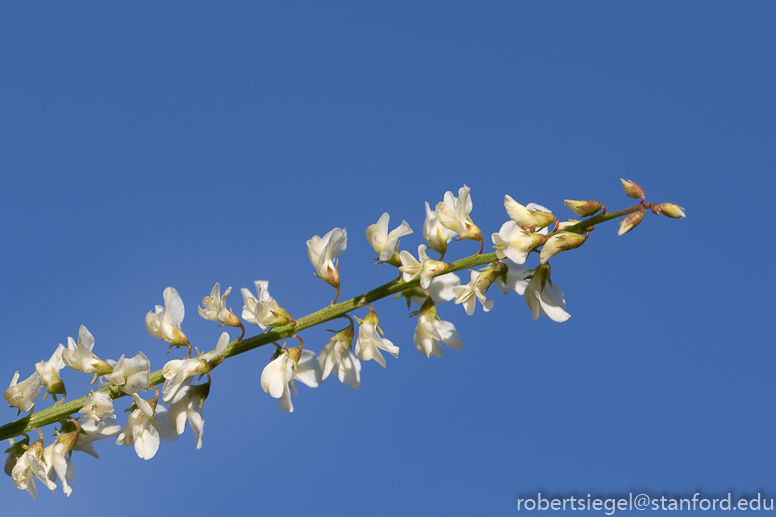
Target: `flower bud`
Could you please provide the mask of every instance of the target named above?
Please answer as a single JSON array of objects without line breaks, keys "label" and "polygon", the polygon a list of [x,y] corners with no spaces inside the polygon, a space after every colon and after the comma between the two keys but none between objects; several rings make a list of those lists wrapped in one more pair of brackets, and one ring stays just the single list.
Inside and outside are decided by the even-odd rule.
[{"label": "flower bud", "polygon": [[663,203],[658,206],[660,206],[663,214],[669,217],[678,219],[685,218],[684,208],[672,203]]},{"label": "flower bud", "polygon": [[564,204],[573,212],[580,217],[588,217],[594,215],[603,208],[602,204],[596,201],[590,200],[591,201],[586,201],[564,200]]},{"label": "flower bud", "polygon": [[589,234],[582,235],[570,232],[561,232],[553,235],[547,240],[540,253],[540,261],[543,265],[553,256],[560,252],[576,248],[582,245],[587,239]]},{"label": "flower bud", "polygon": [[533,231],[547,227],[556,222],[556,218],[552,213],[537,209],[532,210],[515,201],[511,196],[506,195],[504,199],[505,208],[511,220],[525,230],[531,229]]},{"label": "flower bud", "polygon": [[635,183],[630,180],[621,179],[626,195],[632,198],[637,199],[644,199],[644,192],[642,187]]},{"label": "flower bud", "polygon": [[68,417],[67,422],[61,429],[62,432],[57,436],[56,442],[62,444],[61,453],[64,454],[70,451],[76,443],[81,429],[77,421],[71,417]]},{"label": "flower bud", "polygon": [[[573,226],[581,222],[582,221],[571,219],[567,220],[569,221],[560,222],[556,231],[562,231],[571,226]],[[590,228],[587,230],[591,231],[595,228],[594,226]]]},{"label": "flower bud", "polygon": [[630,231],[634,228],[641,222],[644,217],[644,212],[640,211],[631,214],[622,221],[621,222],[619,227],[618,236],[620,236]]}]

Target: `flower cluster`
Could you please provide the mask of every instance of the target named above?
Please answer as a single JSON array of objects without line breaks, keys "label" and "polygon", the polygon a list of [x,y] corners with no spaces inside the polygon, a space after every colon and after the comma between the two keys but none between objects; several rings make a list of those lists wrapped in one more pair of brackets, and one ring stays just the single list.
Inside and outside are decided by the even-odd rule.
[{"label": "flower cluster", "polygon": [[[27,431],[6,436],[12,439],[4,469],[17,487],[37,497],[35,478],[53,492],[60,481],[64,493],[69,497],[75,477],[72,451],[81,451],[98,458],[92,442],[113,437],[118,445],[133,446],[138,457],[148,461],[156,455],[161,443],[177,440],[190,425],[198,449],[203,446],[204,419],[202,410],[211,388],[213,372],[226,358],[270,343],[276,347],[259,377],[262,390],[277,400],[282,412],[293,413],[292,394],[298,396],[297,381],[313,389],[332,376],[355,390],[361,387],[363,362],[373,361],[385,368],[387,363],[384,352],[398,359],[402,340],[388,340],[372,302],[391,294],[419,307],[409,315],[417,318],[412,342],[423,356],[442,358],[446,349],[463,350],[463,342],[454,324],[439,317],[439,307],[451,300],[471,316],[479,303],[486,313],[495,305],[486,295],[493,284],[504,293],[522,295],[534,321],[542,315],[558,323],[569,319],[564,293],[552,279],[549,261],[560,253],[583,246],[595,225],[625,215],[618,233],[627,233],[642,221],[647,210],[673,218],[684,218],[684,209],[672,203],[646,203],[643,188],[632,181],[621,180],[627,196],[641,201],[636,206],[610,215],[598,201],[565,200],[565,205],[582,220],[559,221],[551,210],[535,203],[521,204],[507,194],[503,202],[508,219],[491,237],[494,253],[484,254],[484,236],[472,219],[473,202],[470,189],[465,184],[456,195],[449,190],[435,206],[425,202],[424,243],[417,247],[417,259],[410,251],[400,249],[400,238],[414,234],[406,220],[389,232],[390,215],[385,213],[365,230],[366,242],[377,252],[376,264],[387,264],[399,269],[397,279],[341,304],[337,304],[341,288],[339,259],[347,248],[347,230],[336,227],[321,237],[317,235],[307,241],[307,252],[317,277],[336,289],[334,300],[322,310],[297,320],[270,295],[268,280],[255,280],[255,293],[242,287],[243,306],[239,318],[226,302],[232,286],[222,291],[218,281],[197,309],[201,318],[242,330],[236,341],[223,331],[212,352],[194,350],[182,328],[186,308],[176,288],[168,287],[163,292],[164,305],[158,305],[144,317],[147,333],[176,347],[186,347],[185,357],[167,361],[159,372],[152,372],[150,359],[142,352],[105,361],[94,354],[95,338],[83,324],[76,339],[68,337],[66,347],[60,343],[49,359],[36,363],[34,372],[22,382],[17,370],[2,398],[20,413],[29,411]],[[35,404],[44,388],[55,404],[45,412],[56,412],[68,393],[60,373],[65,367],[92,376],[92,384],[99,379],[100,388],[77,400],[82,416],[77,419],[62,411],[55,439],[46,446],[41,430],[35,426]],[[347,318],[348,324],[334,334],[318,353],[305,347],[300,331],[338,317]],[[479,253],[452,263],[444,262],[451,239],[479,241]],[[126,396],[131,402],[124,427],[117,422],[114,401]],[[257,325],[262,332],[244,342],[245,322]],[[456,271],[478,266],[482,269],[469,269],[469,282],[463,285]],[[276,341],[285,338],[296,338],[300,344],[290,348]],[[527,264],[535,252],[539,262],[531,270]],[[30,444],[30,431],[38,431],[41,438]],[[348,312],[366,310],[366,314],[351,317]],[[428,256],[428,249],[440,255],[437,259]]]}]

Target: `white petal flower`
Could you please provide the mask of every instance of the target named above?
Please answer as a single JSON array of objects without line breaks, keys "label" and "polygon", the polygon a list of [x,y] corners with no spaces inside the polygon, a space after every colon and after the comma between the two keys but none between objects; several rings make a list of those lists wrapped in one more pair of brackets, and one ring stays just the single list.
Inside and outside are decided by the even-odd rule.
[{"label": "white petal flower", "polygon": [[316,235],[307,241],[308,255],[319,276],[322,277],[328,277],[331,271],[335,271],[336,267],[334,261],[346,250],[347,244],[347,234],[346,229],[336,228],[325,234],[323,238]]},{"label": "white petal flower", "polygon": [[[459,277],[454,273],[448,273],[432,278],[427,289],[428,293],[436,305],[440,305],[455,298],[454,287],[459,286],[461,282]],[[420,306],[425,302],[427,297],[426,293],[418,288],[402,291],[402,295],[410,298],[410,300]]]},{"label": "white petal flower", "polygon": [[38,441],[28,448],[26,452],[19,457],[12,471],[12,480],[19,489],[27,490],[34,500],[37,496],[37,492],[33,478],[36,478],[45,484],[47,488],[53,492],[56,488],[56,484],[49,478],[48,470],[45,463],[41,459],[43,452],[42,442]]},{"label": "white petal flower", "polygon": [[485,295],[481,290],[479,286],[480,282],[481,272],[477,271],[471,271],[471,279],[469,283],[463,286],[454,287],[453,289],[456,296],[455,300],[455,304],[463,304],[466,313],[471,316],[474,312],[476,304],[476,300],[479,300],[483,307],[483,311],[487,312],[491,310],[494,303],[492,299],[487,299]]},{"label": "white petal flower", "polygon": [[115,419],[108,417],[98,422],[81,416],[78,420],[81,430],[74,446],[72,450],[79,450],[99,459],[99,457],[92,445],[93,442],[103,439],[116,437],[121,432],[122,428]]},{"label": "white petal flower", "polygon": [[443,275],[437,276],[432,279],[427,289],[431,297],[435,304],[440,305],[446,301],[452,300],[455,298],[454,287],[459,286],[461,282],[459,277],[454,273],[448,273]]},{"label": "white petal flower", "polygon": [[272,299],[268,290],[268,281],[264,280],[256,280],[254,282],[257,293],[259,297],[258,299],[246,288],[241,288],[241,293],[243,297],[244,303],[241,315],[242,319],[250,323],[257,323],[254,313],[257,305],[259,301],[268,302]]},{"label": "white petal flower", "polygon": [[109,373],[113,370],[109,365],[95,356],[93,352],[95,341],[93,336],[84,325],[80,325],[79,330],[77,345],[74,339],[68,336],[68,349],[62,351],[62,357],[65,364],[71,369],[85,373],[92,374],[96,376]]},{"label": "white petal flower", "polygon": [[377,223],[369,226],[366,230],[366,238],[378,254],[379,261],[387,261],[391,259],[396,248],[399,237],[414,233],[406,221],[402,221],[401,225],[393,230],[389,234],[388,229],[390,215],[386,212],[380,218]]},{"label": "white petal flower", "polygon": [[175,427],[177,434],[183,434],[187,420],[191,427],[195,437],[197,450],[202,448],[202,437],[204,430],[204,419],[200,411],[203,399],[199,393],[195,390],[190,390],[181,399],[170,406],[168,413],[171,424]]},{"label": "white petal flower", "polygon": [[437,204],[435,210],[436,219],[442,225],[461,237],[467,234],[467,219],[473,207],[470,195],[470,188],[465,185],[459,189],[458,197],[455,197],[451,191],[447,191],[444,196],[443,201]]},{"label": "white petal flower", "polygon": [[298,395],[294,381],[298,381],[312,388],[318,387],[322,381],[322,373],[317,356],[314,352],[307,350],[303,350],[297,364],[296,371],[290,380],[286,390],[279,400],[279,404],[282,411],[289,413],[294,411],[290,394]]},{"label": "white petal flower", "polygon": [[418,322],[414,336],[414,343],[419,352],[428,357],[434,355],[441,358],[444,354],[444,350],[439,342],[442,342],[452,349],[457,350],[462,349],[463,345],[457,332],[453,324],[449,322],[440,320],[436,316],[436,311],[429,311],[418,316]]},{"label": "white petal flower", "polygon": [[196,375],[196,371],[201,364],[199,360],[195,358],[180,360],[173,360],[169,361],[164,365],[162,370],[165,382],[162,388],[163,401],[167,403],[174,403],[181,399],[189,389],[193,380],[192,377]]},{"label": "white petal flower", "polygon": [[343,330],[336,333],[322,350],[318,357],[318,363],[322,373],[322,380],[325,380],[330,374],[335,373],[341,382],[345,383],[353,389],[358,389],[360,386],[361,364],[353,351],[351,346],[354,335],[354,328],[351,320],[351,324]]},{"label": "white petal flower", "polygon": [[[20,489],[27,490],[33,499],[37,499],[37,491],[34,480],[34,475],[28,457],[28,452],[24,451],[17,459],[12,471],[11,475],[13,483]],[[45,476],[45,469],[43,474]]]},{"label": "white petal flower", "polygon": [[269,282],[264,282],[263,287],[257,280],[256,285],[258,299],[254,307],[253,320],[264,330],[272,326],[279,326],[287,324],[293,320],[290,314],[286,310],[281,308],[275,300],[269,294],[267,287]]},{"label": "white petal flower", "polygon": [[453,236],[455,236],[455,232],[447,228],[440,223],[436,216],[436,212],[431,209],[429,203],[425,202],[426,217],[423,228],[424,237],[429,244],[429,248],[435,250],[443,257],[446,252],[448,243]]},{"label": "white petal flower", "polygon": [[222,332],[214,351],[207,353],[201,354],[194,358],[168,361],[163,367],[162,372],[165,379],[162,391],[164,402],[174,404],[180,401],[187,393],[191,387],[192,378],[197,375],[203,375],[209,372],[223,360],[220,356],[228,346],[230,338],[228,332]]},{"label": "white petal flower", "polygon": [[386,362],[381,353],[380,349],[387,351],[393,356],[398,358],[399,351],[399,347],[395,346],[392,342],[384,337],[381,337],[376,323],[370,323],[366,317],[360,326],[357,341],[355,347],[356,356],[360,359],[366,361],[374,359],[379,364],[383,367],[386,367]]},{"label": "white petal flower", "polygon": [[27,412],[32,408],[43,387],[40,375],[37,371],[20,383],[16,384],[20,376],[18,371],[16,371],[8,388],[4,393],[3,398],[7,402],[13,407],[18,408],[20,412]]},{"label": "white petal flower", "polygon": [[[261,376],[261,387],[274,398],[278,398],[280,407],[283,412],[293,412],[293,406],[290,395],[291,391],[296,392],[293,380],[297,380],[311,387],[317,387],[322,381],[322,373],[318,363],[318,359],[314,352],[306,350],[299,350],[300,346],[287,350],[281,350],[278,356],[265,367]],[[296,366],[292,355],[296,353],[300,354]]]},{"label": "white petal flower", "polygon": [[130,394],[147,389],[150,375],[150,361],[142,352],[138,352],[133,358],[127,359],[122,355],[110,374],[106,376],[107,382],[115,386],[121,386],[125,393]]},{"label": "white petal flower", "polygon": [[155,311],[146,313],[146,326],[148,333],[159,339],[169,342],[174,345],[182,345],[187,343],[188,341],[181,329],[181,325],[185,315],[185,307],[176,289],[172,287],[167,287],[163,293],[165,305],[164,307],[157,305]]},{"label": "white petal flower", "polygon": [[48,361],[42,361],[36,364],[35,366],[43,384],[48,390],[47,394],[51,394],[55,401],[57,400],[56,395],[61,394],[66,394],[65,387],[59,375],[59,373],[65,365],[62,354],[65,349],[60,343],[54,353]]},{"label": "white petal flower", "polygon": [[52,469],[61,482],[63,491],[68,498],[72,492],[72,488],[70,484],[75,478],[75,471],[71,460],[64,455],[68,452],[65,444],[56,441],[46,447],[43,454],[50,477],[52,476]]},{"label": "white petal flower", "polygon": [[541,315],[545,315],[555,322],[563,322],[569,319],[570,315],[566,310],[565,298],[561,289],[558,285],[553,283],[550,279],[550,271],[548,265],[542,265],[535,269],[526,289],[525,294],[525,299],[526,303],[532,312],[532,316],[534,321]]},{"label": "white petal flower", "polygon": [[107,418],[115,418],[113,406],[113,400],[109,394],[104,392],[99,391],[97,392],[93,392],[88,395],[82,407],[79,412],[96,422],[100,422]]},{"label": "white petal flower", "polygon": [[239,321],[229,308],[227,308],[225,302],[232,288],[228,287],[222,296],[220,293],[220,283],[216,282],[210,294],[203,299],[204,308],[198,306],[198,312],[202,318],[231,326],[239,326]]},{"label": "white petal flower", "polygon": [[[400,253],[400,258],[402,265],[399,269],[403,276],[403,281],[409,282],[418,276],[422,269],[422,262],[414,258],[411,253],[403,249]],[[421,247],[425,248],[423,244],[419,248],[419,256],[421,253]],[[421,260],[425,254],[424,250],[421,256]]]},{"label": "white petal flower", "polygon": [[[165,408],[158,404],[154,409],[136,394],[131,394],[138,407],[129,415],[125,429],[118,435],[116,444],[123,444],[127,446],[134,445],[135,452],[142,459],[148,460],[154,457],[158,450],[160,442],[160,438],[165,441],[172,441],[178,437],[171,425]],[[153,424],[151,419],[153,416]],[[171,428],[173,432],[169,432]]]},{"label": "white petal flower", "polygon": [[420,286],[427,290],[433,277],[454,267],[444,262],[429,259],[426,253],[427,245],[421,244],[418,248],[418,252],[420,261],[416,260],[410,253],[404,250],[400,253],[400,258],[402,265],[399,269],[403,276],[404,281],[408,282],[414,279],[415,277],[420,276]]},{"label": "white petal flower", "polygon": [[293,360],[285,353],[281,353],[278,357],[271,361],[263,370],[261,376],[261,385],[263,390],[274,398],[280,399],[288,389],[288,383],[291,379],[293,375]]},{"label": "white petal flower", "polygon": [[253,295],[248,289],[242,288],[241,292],[244,300],[244,304],[242,312],[242,317],[245,321],[258,324],[262,330],[266,330],[268,327],[284,325],[293,321],[293,317],[284,309],[280,307],[274,299],[270,295],[268,289],[268,281],[258,280],[254,282],[258,298]]},{"label": "white petal flower", "polygon": [[515,263],[508,259],[502,259],[502,268],[506,269],[506,273],[502,272],[495,280],[496,285],[505,295],[512,291],[522,296],[529,281],[525,279],[527,275],[527,269],[525,265]]},{"label": "white petal flower", "polygon": [[528,232],[519,227],[515,222],[510,220],[503,224],[499,232],[492,234],[492,239],[496,252],[497,258],[502,259],[508,258],[515,263],[520,264],[524,263],[531,250],[540,245],[544,242],[545,238],[539,234]]}]

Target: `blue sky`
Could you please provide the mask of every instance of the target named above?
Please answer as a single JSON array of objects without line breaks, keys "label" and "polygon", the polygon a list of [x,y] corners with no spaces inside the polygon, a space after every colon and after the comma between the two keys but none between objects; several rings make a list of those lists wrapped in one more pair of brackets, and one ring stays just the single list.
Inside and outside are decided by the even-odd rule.
[{"label": "blue sky", "polygon": [[[563,199],[598,199],[611,210],[630,206],[618,178],[630,178],[644,186],[648,201],[675,202],[688,210],[683,222],[650,216],[633,233],[617,238],[615,224],[600,225],[582,248],[553,258],[553,278],[564,290],[571,319],[563,324],[532,320],[522,299],[492,291],[494,310],[469,317],[452,303],[440,307],[440,317],[454,322],[466,346],[439,359],[420,356],[411,343],[415,324],[400,301],[376,303],[382,327],[402,352],[384,368],[365,363],[358,392],[331,379],[315,390],[302,386],[292,415],[283,414],[258,382],[271,350],[259,349],[218,367],[205,409],[204,449],[196,451],[190,430],[147,462],[108,441],[98,444],[101,460],[75,453],[76,480],[72,497],[41,492],[36,502],[6,479],[0,493],[8,514],[59,509],[66,516],[101,507],[118,516],[165,507],[183,513],[224,510],[262,515],[512,515],[518,494],[693,494],[776,494],[773,397],[776,354],[769,317],[774,280],[769,226],[776,160],[775,5],[765,2],[348,3],[342,3],[6,4],[0,10],[0,135],[3,350],[0,379],[24,375],[85,324],[96,338],[95,352],[105,359],[144,350],[156,370],[167,360],[165,344],[148,335],[142,322],[168,285],[178,288],[188,311],[182,327],[195,345],[211,350],[222,330],[198,317],[195,307],[217,281],[236,290],[227,301],[240,310],[239,289],[266,278],[273,296],[296,317],[328,305],[333,290],[313,276],[304,241],[338,226],[349,230],[348,249],[339,262],[345,298],[393,279],[391,266],[375,266],[363,231],[386,211],[415,230],[401,245],[412,252],[422,241],[423,205],[466,183],[473,190],[473,219],[487,236],[507,220],[502,196],[540,203],[566,219]],[[305,346],[319,352],[330,335],[318,327],[304,332]],[[72,397],[87,393],[82,374],[63,373]],[[477,244],[465,241],[451,245],[450,259],[475,253]],[[15,410],[4,409],[3,423],[15,418]]]}]

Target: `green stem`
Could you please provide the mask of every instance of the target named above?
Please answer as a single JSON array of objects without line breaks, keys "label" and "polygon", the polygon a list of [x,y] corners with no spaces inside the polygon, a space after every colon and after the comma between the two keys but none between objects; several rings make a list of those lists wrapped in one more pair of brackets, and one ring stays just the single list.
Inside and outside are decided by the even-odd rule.
[{"label": "green stem", "polygon": [[[394,280],[365,293],[337,304],[328,306],[320,310],[296,320],[296,325],[289,324],[249,338],[232,342],[223,353],[225,358],[235,356],[282,339],[288,338],[300,331],[340,317],[369,303],[373,302],[418,285],[419,277],[409,282],[405,282],[401,279]],[[83,406],[87,396],[85,396],[57,406],[52,406],[28,416],[11,422],[0,427],[0,440],[5,440],[29,431],[33,426],[40,427],[61,421],[70,415],[78,412]],[[494,262],[496,258],[495,253],[475,255],[453,262],[456,271]],[[150,373],[149,386],[161,384],[165,381],[161,369]],[[111,394],[114,399],[124,396],[117,387],[110,386],[100,390]]]},{"label": "green stem", "polygon": [[[295,324],[291,324],[275,328],[265,333],[248,338],[232,342],[223,353],[225,358],[235,356],[282,339],[288,338],[300,331],[340,317],[365,305],[418,285],[419,277],[407,283],[399,278],[351,299],[327,307],[296,320]],[[83,406],[86,396],[58,405],[52,406],[28,416],[0,426],[0,440],[8,439],[30,431],[34,427],[40,427],[58,422],[79,411]],[[584,233],[592,226],[648,208],[649,204],[642,203],[619,211],[597,215],[565,228],[566,232]],[[467,269],[494,262],[497,258],[495,253],[473,255],[451,263],[455,268],[444,273]],[[150,373],[149,386],[161,384],[165,381],[161,369]],[[111,386],[99,390],[110,394],[115,399],[126,395],[116,387]]]},{"label": "green stem", "polygon": [[631,207],[617,211],[597,215],[581,221],[573,225],[565,227],[562,231],[582,234],[590,230],[592,226],[634,213],[643,210],[649,209],[652,204],[642,202]]}]

